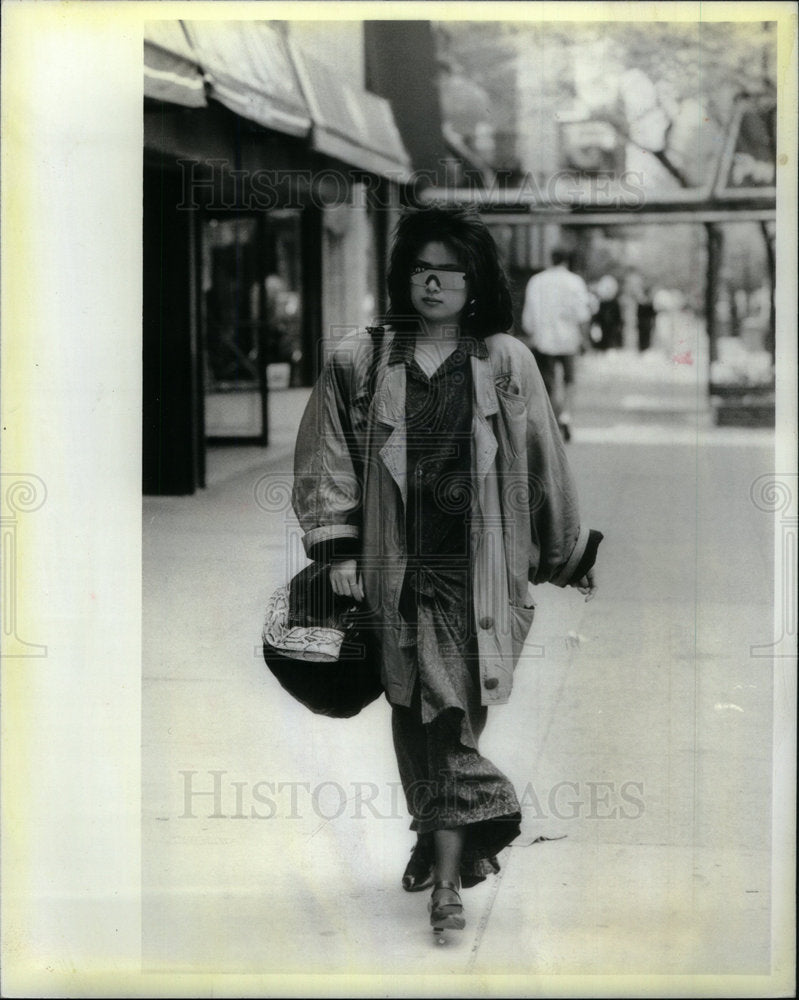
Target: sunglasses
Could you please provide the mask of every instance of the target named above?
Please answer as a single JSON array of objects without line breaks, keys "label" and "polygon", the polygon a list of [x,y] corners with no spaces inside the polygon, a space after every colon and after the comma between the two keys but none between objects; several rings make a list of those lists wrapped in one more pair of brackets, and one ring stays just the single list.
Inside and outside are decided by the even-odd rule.
[{"label": "sunglasses", "polygon": [[417,264],[411,271],[410,279],[411,283],[418,286],[425,287],[431,278],[435,279],[441,290],[452,291],[461,290],[466,287],[466,273],[461,270],[449,270],[445,268],[433,268]]}]

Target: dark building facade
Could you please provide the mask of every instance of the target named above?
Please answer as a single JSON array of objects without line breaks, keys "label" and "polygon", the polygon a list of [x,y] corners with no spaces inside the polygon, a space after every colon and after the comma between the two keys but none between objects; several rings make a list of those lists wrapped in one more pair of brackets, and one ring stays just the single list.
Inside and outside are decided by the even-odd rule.
[{"label": "dark building facade", "polygon": [[[386,249],[395,212],[412,169],[388,103],[302,49],[287,22],[172,22],[153,22],[145,31],[143,258],[143,489],[146,494],[187,494],[204,485],[207,442],[268,444],[270,428],[270,395],[290,386],[310,384],[318,370],[319,342],[379,315],[384,307]],[[337,60],[364,58],[357,44],[351,53],[336,50]]]}]

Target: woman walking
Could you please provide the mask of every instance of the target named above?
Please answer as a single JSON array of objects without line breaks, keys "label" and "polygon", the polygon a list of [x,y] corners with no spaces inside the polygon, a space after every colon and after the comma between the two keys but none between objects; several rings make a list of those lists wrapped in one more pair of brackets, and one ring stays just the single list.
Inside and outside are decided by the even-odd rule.
[{"label": "woman walking", "polygon": [[390,306],[384,329],[347,336],[334,349],[313,391],[298,433],[293,501],[308,557],[329,563],[333,591],[363,603],[377,623],[381,677],[392,711],[392,731],[400,776],[417,840],[403,876],[403,887],[411,892],[433,887],[428,909],[434,930],[465,926],[461,891],[500,869],[495,856],[519,834],[521,811],[513,786],[497,767],[480,754],[478,742],[490,707],[509,700],[514,666],[532,624],[533,611],[528,582],[575,586],[590,599],[595,591],[592,567],[601,535],[580,525],[575,490],[558,427],[533,358],[526,346],[504,332],[512,324],[510,294],[491,233],[474,212],[458,208],[429,208],[405,214],[397,228],[388,275]]}]

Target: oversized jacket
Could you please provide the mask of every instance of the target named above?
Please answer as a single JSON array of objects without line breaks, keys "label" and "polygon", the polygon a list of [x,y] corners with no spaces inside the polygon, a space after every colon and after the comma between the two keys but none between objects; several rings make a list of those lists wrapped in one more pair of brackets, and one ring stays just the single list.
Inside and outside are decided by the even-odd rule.
[{"label": "oversized jacket", "polygon": [[[534,609],[528,595],[528,582],[567,585],[585,558],[590,532],[580,525],[576,493],[561,436],[534,358],[524,343],[505,333],[472,341],[473,406],[471,528],[474,616],[477,634],[483,705],[505,703],[510,696],[514,667],[533,621]],[[351,334],[334,346],[312,393],[299,428],[295,453],[292,503],[302,529],[305,551],[311,559],[327,559],[332,554],[357,553],[367,606],[379,622],[382,678],[389,702],[409,705],[415,679],[414,634],[398,610],[406,563],[404,537],[407,496],[405,410],[407,340],[388,330],[374,369],[372,339],[367,331]]]}]

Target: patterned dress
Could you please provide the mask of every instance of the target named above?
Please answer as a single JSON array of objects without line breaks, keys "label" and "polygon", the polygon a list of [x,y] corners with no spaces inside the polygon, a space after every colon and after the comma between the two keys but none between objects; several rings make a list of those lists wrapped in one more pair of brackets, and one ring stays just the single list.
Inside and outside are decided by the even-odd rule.
[{"label": "patterned dress", "polygon": [[423,835],[439,829],[467,826],[462,867],[463,885],[473,884],[499,868],[494,856],[518,835],[521,815],[516,793],[507,778],[478,751],[478,740],[486,723],[487,709],[481,705],[478,656],[474,622],[470,565],[470,511],[472,500],[472,384],[470,354],[487,350],[482,342],[465,338],[429,379],[413,358],[413,341],[407,340],[398,348],[404,352],[406,371],[407,500],[405,529],[408,561],[400,606],[404,619],[415,625],[417,678],[411,707],[392,706],[392,729],[402,784],[413,821],[410,827]]}]

